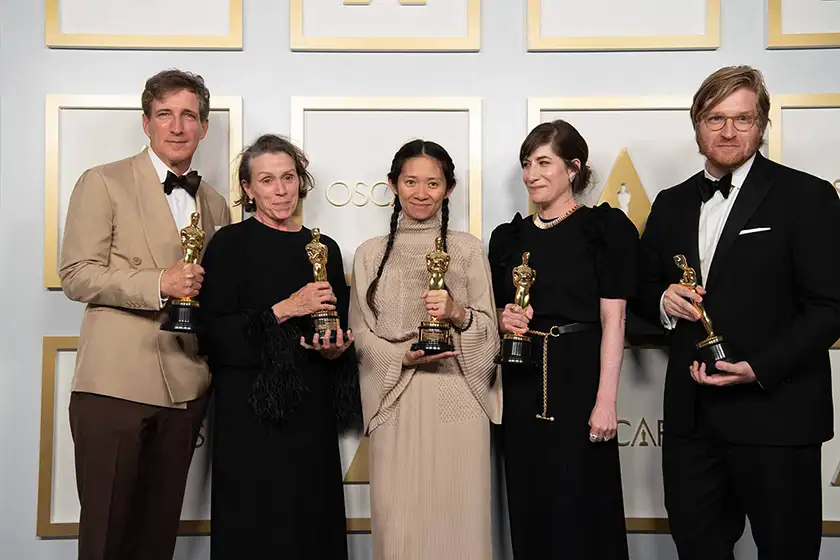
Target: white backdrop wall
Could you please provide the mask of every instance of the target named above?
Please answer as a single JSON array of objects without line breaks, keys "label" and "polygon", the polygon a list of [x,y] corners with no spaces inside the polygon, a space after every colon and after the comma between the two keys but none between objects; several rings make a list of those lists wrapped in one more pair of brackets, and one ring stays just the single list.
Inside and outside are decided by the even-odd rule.
[{"label": "white backdrop wall", "polygon": [[[773,94],[840,93],[840,49],[767,51],[766,47],[766,0],[722,0],[721,45],[718,50],[678,52],[526,52],[526,0],[484,0],[481,7],[481,50],[477,53],[326,53],[289,51],[289,0],[244,0],[243,51],[218,52],[50,49],[45,46],[45,3],[41,0],[0,0],[0,300],[3,309],[0,342],[0,558],[7,560],[74,559],[75,539],[40,539],[35,536],[39,457],[42,342],[43,336],[77,336],[82,308],[57,292],[44,289],[45,98],[53,94],[139,95],[145,78],[164,68],[176,66],[203,74],[214,96],[237,96],[243,99],[243,138],[246,143],[265,131],[289,134],[293,128],[292,97],[349,96],[468,97],[481,99],[481,227],[485,243],[496,225],[527,209],[517,163],[518,146],[528,131],[527,99],[592,96],[628,97],[647,96],[690,97],[704,76],[720,66],[746,62],[763,70]],[[627,146],[650,198],[666,184],[646,170],[658,168],[644,151],[644,120],[619,118],[613,139],[600,114],[581,116],[547,105],[537,115],[538,120],[561,115],[580,123],[599,158],[599,176],[605,181],[620,147]],[[837,127],[824,124],[838,112],[827,111],[823,119],[791,109],[784,145],[785,156],[833,181],[839,177]],[[632,534],[629,538],[633,559],[672,560],[677,558],[669,535]],[[469,169],[466,116],[453,116],[451,144],[463,179],[474,179],[475,169]],[[661,359],[644,353],[624,371],[640,387],[661,385],[649,373],[661,371]],[[151,5],[165,9],[169,2],[77,2],[95,13],[103,6],[137,5],[128,12],[135,19],[148,21],[147,32],[161,18],[145,12]],[[176,557],[180,560],[209,558],[207,537],[180,537]],[[315,117],[307,117],[307,144],[314,152],[338,148]],[[656,497],[626,487],[625,493],[643,517],[658,517],[663,513]],[[637,428],[635,405],[648,412],[659,401],[648,392],[626,402],[627,440]],[[691,142],[689,121],[668,114],[660,121],[669,123],[667,140]],[[543,30],[545,34],[573,34],[582,24],[559,12]],[[313,159],[313,169],[328,181],[358,179],[327,161]],[[369,535],[353,535],[348,540],[354,559],[369,558]],[[803,148],[811,130],[834,144],[812,143],[825,149],[823,158]],[[375,149],[383,178],[398,141],[387,136],[392,149]],[[645,473],[628,472],[645,465],[644,461],[628,463],[626,476],[657,478],[655,458]],[[840,558],[840,539],[825,538],[822,559]],[[357,117],[344,119],[341,134],[349,142],[358,137],[351,128],[363,126]],[[739,559],[756,558],[748,535],[739,545]],[[91,14],[65,21],[69,31],[83,29]],[[98,125],[96,138],[77,140],[109,143],[108,128]],[[376,174],[375,161],[359,161],[359,173]],[[785,0],[786,9],[800,4],[805,12],[816,0]],[[209,22],[213,33],[223,32],[228,22],[223,18]],[[434,122],[420,119],[417,125],[433,131]],[[658,146],[664,139],[651,133],[649,145]],[[658,415],[646,419],[654,436]],[[827,12],[824,21],[838,23],[835,12]],[[827,11],[838,2],[816,2]],[[506,541],[501,519],[497,540]],[[162,32],[193,32],[190,28],[166,29]],[[457,33],[466,23],[449,21]],[[466,229],[468,217],[462,212],[458,219]],[[100,22],[86,30],[102,32]],[[691,163],[671,166],[682,172]],[[840,454],[834,441],[826,449]],[[61,403],[55,414],[67,414]],[[137,143],[134,136],[119,142]],[[372,182],[380,177],[358,177]],[[378,28],[371,34],[388,35]]]}]

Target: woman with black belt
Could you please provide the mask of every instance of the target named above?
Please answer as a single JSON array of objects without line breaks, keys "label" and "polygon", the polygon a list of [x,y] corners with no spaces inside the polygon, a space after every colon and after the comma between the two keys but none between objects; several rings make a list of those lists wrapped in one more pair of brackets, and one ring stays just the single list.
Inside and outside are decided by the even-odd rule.
[{"label": "woman with black belt", "polygon": [[634,294],[638,234],[632,222],[620,211],[605,204],[592,208],[581,205],[576,198],[589,186],[588,145],[575,128],[562,120],[538,125],[523,142],[520,152],[524,183],[538,212],[524,219],[517,213],[512,222],[498,226],[491,236],[489,253],[496,303],[515,302],[514,268],[523,264],[523,253],[529,253],[528,264],[535,273],[527,308],[510,303],[498,311],[500,332],[530,336],[534,367],[503,366],[505,465],[513,549],[515,558],[597,558],[601,560],[628,559],[617,439],[616,399],[623,353],[626,300]]}]

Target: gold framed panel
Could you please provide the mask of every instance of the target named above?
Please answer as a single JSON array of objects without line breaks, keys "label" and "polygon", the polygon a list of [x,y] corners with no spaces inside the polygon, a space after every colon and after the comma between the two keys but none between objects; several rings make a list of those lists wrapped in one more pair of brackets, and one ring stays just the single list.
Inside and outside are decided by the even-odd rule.
[{"label": "gold framed panel", "polygon": [[[51,521],[53,486],[54,440],[56,385],[56,359],[59,352],[66,351],[76,351],[78,347],[78,336],[44,336],[42,343],[42,372],[40,442],[36,531],[37,537],[77,537],[79,533],[79,523],[55,523]],[[179,535],[208,535],[210,531],[210,520],[181,520],[179,528]]]},{"label": "gold framed panel", "polygon": [[782,5],[785,0],[767,0],[767,45],[769,49],[814,48],[823,48],[840,47],[840,32],[816,33],[783,33]]},{"label": "gold framed panel", "polygon": [[[479,52],[481,44],[481,0],[467,0],[467,34],[459,37],[345,37],[305,36],[304,31],[304,0],[290,0],[290,50],[298,51],[364,52],[362,51],[389,52]],[[411,2],[405,4],[420,5],[420,2]],[[357,5],[362,2],[352,2]]]},{"label": "gold framed panel", "polygon": [[[823,94],[777,94],[771,96],[771,107],[770,116],[771,122],[769,136],[769,158],[783,165],[783,110],[788,109],[815,109],[840,108],[840,93],[825,93]],[[825,522],[836,524],[833,535],[840,535],[840,522]],[[831,348],[840,349],[840,339]],[[836,181],[834,186],[839,188]]]},{"label": "gold framed panel", "polygon": [[[51,94],[46,96],[45,197],[44,222],[44,288],[49,289],[60,289],[60,281],[57,268],[59,253],[58,225],[59,207],[60,140],[59,121],[61,111],[77,109],[91,110],[141,110],[140,96]],[[233,205],[239,194],[239,188],[236,178],[236,159],[242,147],[242,131],[243,121],[241,97],[231,96],[211,96],[210,104],[212,112],[226,112],[229,120],[229,205],[232,223],[241,220],[241,210]]]},{"label": "gold framed panel", "polygon": [[825,93],[823,94],[779,94],[771,95],[771,109],[770,114],[771,124],[769,136],[769,158],[778,163],[783,163],[782,147],[783,113],[783,109],[813,109],[840,108],[840,93]]},{"label": "gold framed panel", "polygon": [[704,35],[658,36],[604,36],[576,37],[546,36],[542,35],[541,17],[541,0],[528,0],[527,9],[527,51],[616,51],[649,50],[712,50],[720,47],[720,0],[706,0],[706,29]]},{"label": "gold framed panel", "polygon": [[[675,96],[603,97],[541,97],[529,98],[527,104],[527,119],[529,132],[542,122],[541,117],[542,112],[563,111],[604,111],[667,110],[689,110],[691,106],[691,98]],[[528,198],[528,213],[533,213],[536,209]],[[654,341],[654,346],[658,343]]]},{"label": "gold framed panel", "polygon": [[[481,99],[473,97],[291,97],[291,138],[302,148],[304,147],[305,129],[305,112],[310,111],[378,111],[399,112],[403,111],[420,112],[467,112],[469,129],[468,133],[469,153],[468,171],[469,231],[481,240],[482,222],[481,163]],[[302,200],[295,213],[302,221],[304,204]]]},{"label": "gold framed panel", "polygon": [[46,45],[51,48],[90,48],[113,49],[156,49],[201,50],[243,50],[243,25],[242,0],[229,0],[229,29],[227,35],[164,35],[122,34],[85,34],[63,33],[60,29],[59,0],[45,0]]}]

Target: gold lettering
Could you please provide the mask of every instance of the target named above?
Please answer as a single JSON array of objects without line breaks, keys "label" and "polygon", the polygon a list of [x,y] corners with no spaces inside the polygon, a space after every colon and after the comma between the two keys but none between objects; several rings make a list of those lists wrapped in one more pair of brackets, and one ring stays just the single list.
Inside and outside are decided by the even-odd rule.
[{"label": "gold lettering", "polygon": [[[354,206],[361,207],[365,206],[369,200],[369,195],[364,193],[360,186],[365,187],[366,185],[362,182],[356,182],[354,186],[353,193],[353,202]],[[361,197],[361,202],[358,202],[356,197]]]},{"label": "gold lettering", "polygon": [[624,447],[630,445],[630,440],[622,442],[620,438],[621,430],[621,426],[632,427],[631,423],[627,420],[619,419],[617,423],[618,424],[617,429],[617,439],[619,447]]},{"label": "gold lettering", "polygon": [[[347,182],[341,181],[335,181],[327,187],[326,192],[327,201],[332,205],[336,207],[342,207],[351,203],[357,207],[361,207],[365,206],[370,202],[379,207],[386,207],[394,205],[394,196],[387,182],[379,181],[369,187],[365,182],[361,181],[354,182],[352,189]],[[339,198],[337,190],[344,190],[344,196]]]},{"label": "gold lettering", "polygon": [[[350,203],[353,197],[353,193],[350,188],[347,184],[341,181],[337,181],[328,186],[326,192],[326,197],[329,203],[337,207],[345,206],[346,204]],[[341,186],[346,190],[347,195],[347,199],[342,202],[338,202],[332,198],[332,192],[334,187]]]},{"label": "gold lettering", "polygon": [[661,448],[662,444],[664,431],[664,421],[659,419],[657,423],[658,427],[658,439],[657,437],[658,444]]},{"label": "gold lettering", "polygon": [[[370,189],[370,200],[377,206],[382,207],[393,206],[394,202],[394,195],[387,182],[380,181],[373,184]],[[376,188],[381,185],[384,189],[385,197],[377,200],[375,196]]]}]

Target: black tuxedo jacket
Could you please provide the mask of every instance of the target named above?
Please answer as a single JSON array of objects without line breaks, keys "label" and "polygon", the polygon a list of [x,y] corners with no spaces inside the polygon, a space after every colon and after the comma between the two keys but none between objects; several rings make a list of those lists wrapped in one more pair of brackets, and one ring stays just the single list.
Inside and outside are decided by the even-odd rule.
[{"label": "black tuxedo jacket", "polygon": [[[829,348],[840,336],[840,199],[830,183],[775,163],[757,154],[725,224],[707,278],[701,278],[698,250],[698,228],[701,205],[698,183],[703,177],[702,171],[683,183],[661,192],[653,204],[642,239],[639,297],[631,304],[635,313],[659,325],[659,300],[668,286],[679,281],[681,274],[672,257],[683,253],[707,292],[703,302],[719,335],[729,342],[737,360],[746,360],[752,367],[760,383],[726,387],[698,386],[691,378],[689,368],[695,356],[695,344],[707,336],[702,324],[680,320],[667,338],[670,351],[664,398],[665,434],[690,435],[700,404],[721,435],[731,443],[765,445],[807,445],[827,441],[833,437],[833,409]],[[757,228],[770,228],[764,231],[748,232]]]}]

